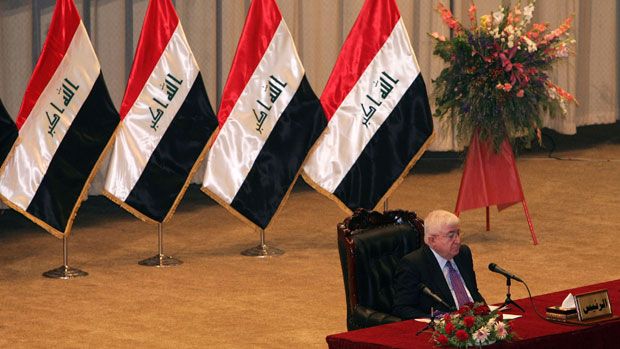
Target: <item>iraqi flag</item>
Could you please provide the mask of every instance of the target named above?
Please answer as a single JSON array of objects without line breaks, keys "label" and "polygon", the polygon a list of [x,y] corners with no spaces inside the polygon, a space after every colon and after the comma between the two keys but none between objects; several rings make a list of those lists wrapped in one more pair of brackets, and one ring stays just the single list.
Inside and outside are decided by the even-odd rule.
[{"label": "iraqi flag", "polygon": [[105,150],[119,122],[119,117],[109,96],[101,71],[99,63],[78,12],[72,0],[58,0],[43,49],[25,93],[16,123],[19,130],[19,140],[12,149],[13,154],[7,160],[0,175],[0,196],[5,203],[57,237],[67,236],[70,232],[74,217],[96,171]]},{"label": "iraqi flag", "polygon": [[16,126],[14,122],[4,107],[0,100],[0,167],[8,155],[18,135],[18,131]]},{"label": "iraqi flag", "polygon": [[396,4],[394,0],[367,0],[362,9],[346,40],[321,97],[321,102],[329,121],[327,127],[304,165],[304,179],[320,192],[337,202],[348,213],[357,208],[373,209],[397,187],[430,143],[433,132],[432,119],[424,82],[405,27]]},{"label": "iraqi flag", "polygon": [[188,44],[180,21],[170,0],[151,0],[147,10],[132,69],[121,108],[121,121],[112,152],[103,193],[142,220],[161,223],[170,219],[207,149],[208,142],[217,125],[217,120],[209,102],[198,65]]},{"label": "iraqi flag", "polygon": [[224,90],[219,115],[220,131],[208,155],[203,187],[205,192],[248,224],[265,230],[277,212],[298,176],[302,164],[309,150],[325,126],[326,121],[318,99],[310,87],[290,33],[274,0],[254,0],[251,4]]}]

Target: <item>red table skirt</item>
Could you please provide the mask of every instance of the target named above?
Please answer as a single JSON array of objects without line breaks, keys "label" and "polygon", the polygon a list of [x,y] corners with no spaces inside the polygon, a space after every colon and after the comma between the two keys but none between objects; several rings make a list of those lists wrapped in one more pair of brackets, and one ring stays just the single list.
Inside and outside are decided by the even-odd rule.
[{"label": "red table skirt", "polygon": [[[603,348],[620,348],[620,317],[588,326],[570,325],[546,321],[537,316],[528,298],[515,301],[526,310],[523,317],[512,321],[511,326],[519,338],[510,342],[504,342],[491,345],[486,348],[580,348],[588,349]],[[399,348],[432,348],[431,335],[428,331],[416,336],[416,332],[426,325],[412,320],[406,321],[332,335],[326,338],[330,349],[354,349]],[[533,298],[534,306],[544,316],[546,306],[559,305],[568,293],[577,294],[603,289],[608,290],[612,311],[620,308],[620,280],[616,280],[537,296]],[[512,309],[509,313],[520,314],[519,309]]]}]

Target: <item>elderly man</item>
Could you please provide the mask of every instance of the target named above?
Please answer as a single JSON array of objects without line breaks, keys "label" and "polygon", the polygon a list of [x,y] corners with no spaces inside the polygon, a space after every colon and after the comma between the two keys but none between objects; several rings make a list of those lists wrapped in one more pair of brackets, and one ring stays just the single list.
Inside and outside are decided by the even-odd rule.
[{"label": "elderly man", "polygon": [[[437,210],[429,213],[424,222],[424,237],[425,245],[402,258],[395,275],[395,290],[393,310],[393,314],[405,319],[424,317],[430,317],[431,306],[436,310],[446,312],[454,310],[464,304],[470,302],[484,302],[482,295],[478,292],[471,251],[466,245],[461,245],[460,236],[460,219],[452,213],[442,210]],[[427,286],[429,290],[437,295],[454,309],[447,309],[422,291],[420,284]]]}]

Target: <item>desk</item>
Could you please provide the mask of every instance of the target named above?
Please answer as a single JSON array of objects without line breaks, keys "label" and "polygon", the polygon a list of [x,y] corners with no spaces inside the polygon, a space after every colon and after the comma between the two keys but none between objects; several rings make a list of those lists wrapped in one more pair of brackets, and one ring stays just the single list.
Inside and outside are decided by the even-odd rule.
[{"label": "desk", "polygon": [[[513,328],[520,338],[511,342],[502,342],[487,347],[490,348],[585,348],[589,349],[602,348],[620,348],[620,317],[590,326],[569,325],[549,322],[537,317],[528,298],[515,301],[526,310],[523,317],[510,322]],[[332,335],[326,338],[330,349],[429,348],[434,348],[429,331],[416,336],[415,333],[426,324],[410,320]],[[614,314],[620,313],[620,280],[607,282],[541,295],[534,297],[534,303],[539,312],[544,315],[546,306],[559,305],[569,292],[576,294],[602,289],[607,289]],[[519,309],[513,309],[510,313],[520,314]]]}]

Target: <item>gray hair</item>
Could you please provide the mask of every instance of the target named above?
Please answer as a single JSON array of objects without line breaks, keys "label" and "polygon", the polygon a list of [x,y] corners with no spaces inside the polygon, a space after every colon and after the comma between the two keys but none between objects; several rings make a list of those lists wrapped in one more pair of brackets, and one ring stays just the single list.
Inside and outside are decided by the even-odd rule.
[{"label": "gray hair", "polygon": [[459,217],[452,213],[444,210],[434,210],[428,214],[424,220],[424,240],[428,245],[428,239],[433,236],[437,235],[448,226],[451,230],[456,228],[460,225],[460,221]]}]

